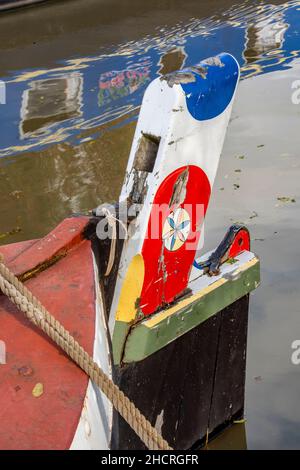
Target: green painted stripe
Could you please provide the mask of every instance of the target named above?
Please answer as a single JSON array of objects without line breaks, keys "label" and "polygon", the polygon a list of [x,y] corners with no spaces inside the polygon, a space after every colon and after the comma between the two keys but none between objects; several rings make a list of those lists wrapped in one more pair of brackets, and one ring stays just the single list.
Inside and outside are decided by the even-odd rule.
[{"label": "green painted stripe", "polygon": [[115,365],[119,365],[121,363],[124,347],[126,340],[126,338],[129,332],[131,325],[130,321],[129,323],[121,321],[116,321],[115,324],[112,341],[113,359],[113,361]]},{"label": "green painted stripe", "polygon": [[208,319],[251,291],[255,289],[259,285],[260,279],[260,265],[259,260],[245,271],[240,272],[237,279],[233,280],[227,278],[226,282],[212,290],[198,299],[193,301],[188,305],[165,318],[155,325],[151,327],[146,326],[147,320],[141,322],[132,327],[126,341],[122,362],[127,363],[140,361],[159,350],[168,344]]}]

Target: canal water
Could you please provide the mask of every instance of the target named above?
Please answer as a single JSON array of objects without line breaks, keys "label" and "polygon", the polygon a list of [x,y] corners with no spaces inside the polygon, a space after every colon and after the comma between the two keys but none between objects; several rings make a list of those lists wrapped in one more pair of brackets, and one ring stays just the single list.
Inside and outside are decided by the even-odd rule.
[{"label": "canal water", "polygon": [[300,338],[300,252],[299,248],[300,212],[300,163],[298,151],[300,144],[299,124],[300,120],[300,57],[300,2],[231,1],[163,0],[78,0],[58,1],[52,0],[36,7],[0,14],[0,227],[0,245],[42,236],[72,212],[84,212],[103,202],[117,200],[143,94],[149,82],[161,74],[197,63],[202,59],[223,51],[231,52],[241,64],[241,79],[206,222],[205,247],[207,251],[217,245],[231,222],[244,222],[249,226],[252,237],[252,247],[262,260],[262,286],[251,296],[246,396],[246,423],[236,425],[208,448],[300,448],[300,367],[291,363],[292,342]]}]

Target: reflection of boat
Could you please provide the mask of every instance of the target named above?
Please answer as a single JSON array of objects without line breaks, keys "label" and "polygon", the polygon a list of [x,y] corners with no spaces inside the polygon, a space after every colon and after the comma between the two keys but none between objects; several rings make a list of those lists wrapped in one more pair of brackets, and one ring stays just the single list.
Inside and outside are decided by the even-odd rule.
[{"label": "reflection of boat", "polygon": [[99,107],[105,106],[114,101],[132,94],[147,83],[150,79],[150,68],[149,63],[145,62],[144,66],[139,66],[132,69],[127,69],[120,71],[109,71],[100,75],[99,82],[98,103]]},{"label": "reflection of boat", "polygon": [[[225,14],[208,27],[207,18],[202,21],[199,17],[186,25],[182,22],[174,30],[169,28],[178,16],[191,18],[196,4],[193,0],[185,4],[184,13],[179,2],[174,0],[174,8],[164,11],[159,0],[142,3],[138,0],[84,0],[72,0],[72,17],[64,2],[47,2],[33,12],[29,8],[10,15],[0,15],[0,49],[1,53],[0,74],[5,79],[9,73],[9,90],[14,99],[10,99],[6,107],[0,106],[0,125],[2,132],[0,157],[38,150],[42,151],[51,144],[75,140],[80,144],[82,133],[88,130],[98,135],[103,124],[119,125],[118,120],[124,117],[124,121],[133,119],[132,111],[139,107],[147,83],[158,75],[181,68],[188,56],[189,63],[196,62],[202,57],[214,53],[216,47],[226,47],[241,63],[244,44],[244,28],[249,26],[248,52],[244,52],[247,61],[256,61],[260,52],[253,52],[251,48],[256,46],[256,30],[252,30],[246,15],[239,27],[228,26]],[[59,76],[76,72],[81,73],[83,80],[81,116],[63,120],[61,115],[51,116],[49,129],[46,121],[42,133],[35,132],[35,126],[30,136],[30,125],[24,134],[27,138],[23,140],[19,124],[20,109],[24,92],[31,87],[34,80],[55,79]],[[291,34],[285,40],[286,60],[290,61],[292,56],[290,52],[298,48],[290,42]],[[133,28],[128,18],[137,14],[143,28]],[[201,34],[211,27],[214,32],[215,41],[209,41]],[[162,22],[170,32],[165,36],[155,27]],[[280,24],[288,22],[285,8],[278,20]],[[272,6],[269,13],[276,19],[278,8]],[[255,19],[265,21],[265,15],[260,11]],[[19,34],[19,24],[27,24],[26,30]],[[283,65],[281,58],[277,65],[273,60],[273,70]],[[136,78],[128,78],[129,71],[137,74]],[[44,28],[43,17],[47,17],[47,29]],[[215,8],[212,3],[204,8]],[[259,70],[263,71],[261,62]],[[17,74],[12,75],[17,68]]]},{"label": "reflection of boat", "polygon": [[[76,216],[66,219],[53,231],[42,239],[0,247],[7,265],[71,333],[100,366],[134,402],[151,423],[176,450],[196,447],[243,416],[248,303],[249,294],[259,283],[259,260],[249,250],[249,232],[243,227],[233,226],[215,252],[195,262],[196,250],[202,247],[204,218],[217,168],[239,76],[239,65],[231,55],[223,54],[192,68],[169,74],[152,82],[146,90],[118,205],[100,205],[91,216]],[[32,328],[2,295],[0,301],[0,340],[5,343],[7,353],[6,364],[0,365],[0,399],[6,406],[1,408],[0,448],[5,449],[141,449],[143,445],[123,418],[114,416],[111,404],[92,382],[36,328]],[[113,233],[110,241],[105,234]]]},{"label": "reflection of boat", "polygon": [[263,54],[283,48],[284,37],[289,25],[284,21],[284,17],[282,13],[277,13],[262,19],[254,24],[252,24],[247,28],[246,35],[246,40],[244,53],[244,57],[248,63],[256,61]]},{"label": "reflection of boat", "polygon": [[0,0],[0,11],[5,10],[13,9],[19,7],[27,6],[46,1],[47,0]]},{"label": "reflection of boat", "polygon": [[80,73],[71,73],[62,76],[32,81],[29,88],[23,91],[21,111],[20,133],[21,139],[27,135],[32,136],[38,131],[50,124],[81,116],[82,92],[82,83],[83,79]]}]

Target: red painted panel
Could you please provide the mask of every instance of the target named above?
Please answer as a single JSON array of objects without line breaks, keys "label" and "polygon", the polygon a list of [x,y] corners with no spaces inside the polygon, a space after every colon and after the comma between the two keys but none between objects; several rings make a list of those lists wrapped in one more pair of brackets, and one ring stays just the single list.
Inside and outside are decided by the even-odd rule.
[{"label": "red painted panel", "polygon": [[[46,236],[38,241],[30,248],[25,251],[22,255],[17,257],[14,261],[9,263],[9,267],[13,271],[15,275],[20,275],[32,270],[41,264],[46,263],[47,261],[55,256],[66,252],[77,244],[82,240],[82,233],[89,220],[89,217],[74,217],[66,219],[62,222],[52,231]],[[3,250],[0,246],[0,252]]]},{"label": "red painted panel", "polygon": [[[68,449],[72,441],[82,409],[88,382],[87,376],[48,339],[25,319],[23,315],[3,295],[0,299],[0,339],[6,343],[6,365],[0,365],[0,449]],[[89,241],[83,241],[64,258],[26,283],[28,287],[55,317],[62,323],[91,355],[93,350],[95,319],[95,300],[94,275],[91,246]],[[33,397],[32,390],[37,383],[43,383],[44,393],[38,398]],[[25,262],[29,265],[29,259]]]},{"label": "red painted panel", "polygon": [[39,240],[27,240],[29,241],[24,241],[11,244],[2,246],[0,246],[0,252],[4,257],[6,264],[11,262],[18,256],[26,250],[33,246],[33,244],[37,242]]},{"label": "red painted panel", "polygon": [[[172,302],[186,287],[200,236],[200,231],[196,228],[201,225],[201,221],[205,215],[211,192],[209,180],[203,170],[196,166],[191,165],[187,167],[181,167],[168,176],[161,184],[155,196],[152,210],[148,225],[147,234],[142,250],[145,266],[145,277],[139,306],[145,315],[151,314],[164,304]],[[188,178],[186,186],[186,192],[183,202],[178,206],[169,206],[177,179],[186,169],[188,173]]]},{"label": "red painted panel", "polygon": [[244,229],[241,229],[237,234],[230,248],[228,256],[229,258],[233,258],[244,251],[250,251],[250,236],[248,231]]}]

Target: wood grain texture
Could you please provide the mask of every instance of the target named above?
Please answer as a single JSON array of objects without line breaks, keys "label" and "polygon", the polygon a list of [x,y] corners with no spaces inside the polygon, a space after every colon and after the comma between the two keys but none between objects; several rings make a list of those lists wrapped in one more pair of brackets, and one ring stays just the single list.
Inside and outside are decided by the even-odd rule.
[{"label": "wood grain texture", "polygon": [[[164,438],[176,449],[182,450],[200,446],[204,442],[207,432],[212,436],[230,425],[235,418],[243,416],[248,314],[248,295],[245,296],[151,356],[140,362],[117,368],[116,377],[122,390],[134,401],[136,405],[155,426],[161,431]],[[113,431],[113,442],[120,450],[131,449],[144,449],[144,446],[122,418],[115,416]]]}]

